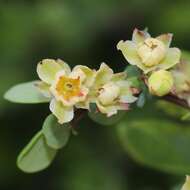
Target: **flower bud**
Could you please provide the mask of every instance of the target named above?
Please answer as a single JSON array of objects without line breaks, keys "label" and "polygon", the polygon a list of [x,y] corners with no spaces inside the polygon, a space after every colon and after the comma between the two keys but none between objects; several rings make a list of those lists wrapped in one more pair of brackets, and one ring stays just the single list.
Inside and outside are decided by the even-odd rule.
[{"label": "flower bud", "polygon": [[155,38],[147,38],[143,43],[139,44],[137,51],[144,65],[148,67],[151,67],[159,64],[164,58],[166,54],[166,48],[163,42]]},{"label": "flower bud", "polygon": [[162,70],[160,70],[155,72],[149,77],[148,82],[148,84],[149,90],[151,94],[159,96],[163,96],[169,93],[171,90],[173,86],[173,78],[172,74],[168,71]]},{"label": "flower bud", "polygon": [[108,105],[113,103],[115,99],[119,96],[120,91],[119,87],[115,84],[111,82],[106,84],[99,90],[99,94],[98,98],[100,102],[104,105]]}]

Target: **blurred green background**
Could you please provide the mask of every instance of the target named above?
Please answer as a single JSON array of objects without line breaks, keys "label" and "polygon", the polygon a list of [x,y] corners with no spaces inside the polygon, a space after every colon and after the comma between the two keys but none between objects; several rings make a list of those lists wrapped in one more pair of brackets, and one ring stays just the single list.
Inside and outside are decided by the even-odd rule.
[{"label": "blurred green background", "polygon": [[1,125],[0,140],[0,190],[10,190],[14,189],[25,190],[41,189],[54,190],[179,190],[186,174],[190,173],[190,128],[189,123],[180,121],[179,117],[183,110],[164,103],[156,104],[152,101],[139,111],[135,108],[124,116],[123,120],[113,126],[103,126],[95,123],[86,117],[79,124],[78,129],[79,135],[71,139],[67,147],[59,153],[52,165],[45,171],[35,174],[25,174],[18,170],[15,163],[18,153],[41,127],[44,119],[49,113],[48,105],[19,105],[6,102],[3,98],[4,92],[13,85],[22,82],[37,79],[36,68],[37,63],[44,58],[61,58],[73,66],[79,64],[87,65],[93,68],[98,68],[101,62],[105,61],[116,71],[122,71],[126,66],[126,62],[120,52],[116,50],[116,43],[122,39],[130,39],[134,28],[144,29],[146,26],[154,37],[161,33],[170,32],[174,33],[174,39],[172,45],[183,49],[190,50],[190,1],[175,0],[103,0],[99,1],[95,0],[52,0],[19,0],[15,1],[7,0],[0,0],[0,7],[0,121]]}]

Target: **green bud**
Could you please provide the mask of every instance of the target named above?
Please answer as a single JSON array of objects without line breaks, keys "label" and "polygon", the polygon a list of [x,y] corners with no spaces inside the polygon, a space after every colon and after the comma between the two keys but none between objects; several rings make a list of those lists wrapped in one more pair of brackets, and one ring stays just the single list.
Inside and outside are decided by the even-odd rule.
[{"label": "green bud", "polygon": [[155,72],[149,77],[148,81],[148,85],[150,93],[157,96],[163,96],[169,93],[171,90],[173,86],[173,79],[172,74],[168,71],[164,70],[160,70]]}]

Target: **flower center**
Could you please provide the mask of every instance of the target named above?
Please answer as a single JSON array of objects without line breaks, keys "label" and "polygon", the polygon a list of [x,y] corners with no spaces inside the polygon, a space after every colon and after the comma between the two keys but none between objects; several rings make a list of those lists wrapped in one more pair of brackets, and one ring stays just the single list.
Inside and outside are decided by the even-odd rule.
[{"label": "flower center", "polygon": [[149,38],[144,41],[144,42],[140,44],[137,51],[144,65],[148,67],[154,66],[159,64],[165,56],[166,54],[166,48],[163,42],[154,38]]},{"label": "flower center", "polygon": [[63,76],[60,76],[58,81],[56,85],[56,89],[57,93],[65,99],[68,100],[73,97],[76,96],[78,96],[80,93],[80,78],[74,79]]},{"label": "flower center", "polygon": [[115,99],[117,99],[118,95],[119,97],[120,90],[118,86],[113,83],[109,83],[105,85],[100,89],[99,90],[99,94],[98,98],[100,102],[104,105],[109,105],[113,103],[114,103]]}]

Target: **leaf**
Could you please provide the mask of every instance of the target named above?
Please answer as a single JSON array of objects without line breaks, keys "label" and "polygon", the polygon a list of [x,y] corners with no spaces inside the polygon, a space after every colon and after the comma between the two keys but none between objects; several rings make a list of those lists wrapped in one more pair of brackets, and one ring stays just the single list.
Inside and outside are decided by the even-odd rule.
[{"label": "leaf", "polygon": [[117,126],[118,132],[121,142],[126,150],[136,161],[153,168],[167,172],[171,173],[180,174],[185,174],[190,173],[190,151],[188,151],[190,146],[190,128],[183,127],[178,124],[162,119],[161,121],[157,119],[152,119],[148,120],[144,119],[138,119],[139,120],[134,120],[122,122]]},{"label": "leaf", "polygon": [[118,113],[117,114],[110,117],[107,117],[106,114],[102,114],[102,113],[95,111],[98,109],[93,110],[92,108],[90,112],[88,112],[88,116],[95,122],[101,125],[107,126],[116,124],[117,123],[122,119],[126,112],[127,111],[118,111]]},{"label": "leaf", "polygon": [[136,88],[140,88],[142,83],[139,79],[140,78],[133,76],[135,77],[131,77],[127,79],[131,84],[131,86]]},{"label": "leaf", "polygon": [[23,150],[18,157],[17,162],[17,166],[23,171],[27,173],[32,173],[37,172],[43,170],[49,166],[53,160],[55,156],[57,151],[54,149],[53,149],[46,144],[45,138],[42,133],[41,131],[37,133],[30,142]]},{"label": "leaf", "polygon": [[68,123],[62,125],[58,123],[56,117],[51,114],[46,119],[43,125],[42,131],[46,139],[47,144],[52,148],[57,149],[63,148],[67,143],[69,139],[71,130]]},{"label": "leaf", "polygon": [[133,77],[140,77],[141,73],[137,66],[132,65],[128,65],[125,70],[127,72],[127,76],[128,78]]},{"label": "leaf", "polygon": [[185,120],[189,121],[190,119],[190,112],[189,112],[184,115],[183,116],[181,119],[184,121],[187,121]]},{"label": "leaf", "polygon": [[31,82],[23,83],[12,87],[12,88],[8,90],[4,96],[4,98],[8,100],[9,101],[17,103],[43,103],[48,102],[51,100],[43,95],[35,86],[35,82],[37,81],[33,81]]},{"label": "leaf", "polygon": [[146,102],[144,93],[142,93],[139,95],[136,105],[137,103],[137,107],[142,108],[145,104],[145,100]]}]

